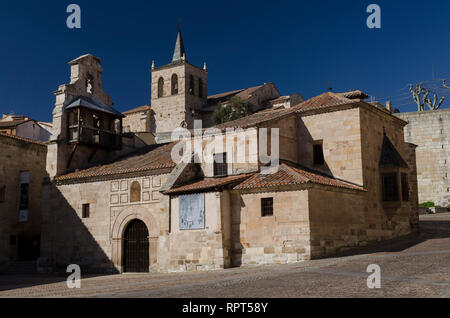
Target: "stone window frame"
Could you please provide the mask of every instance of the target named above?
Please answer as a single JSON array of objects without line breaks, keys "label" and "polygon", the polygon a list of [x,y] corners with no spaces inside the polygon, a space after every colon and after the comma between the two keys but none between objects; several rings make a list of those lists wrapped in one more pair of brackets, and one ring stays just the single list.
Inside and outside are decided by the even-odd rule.
[{"label": "stone window frame", "polygon": [[89,74],[88,74],[85,81],[85,93],[89,94],[93,94],[94,92],[94,83],[93,76]]},{"label": "stone window frame", "polygon": [[[384,168],[380,169],[380,180],[381,200],[385,208],[398,207],[402,205],[402,203],[409,203],[410,199],[409,190],[410,190],[409,181],[409,174],[407,168],[392,167],[390,168]],[[396,198],[387,201],[385,195],[384,181],[384,177],[389,175],[395,175],[396,181],[396,192],[397,190]],[[402,175],[405,175],[407,178],[405,183],[402,182]],[[407,197],[404,197],[404,195],[407,191]]]},{"label": "stone window frame", "polygon": [[189,94],[191,95],[195,95],[195,83],[194,76],[191,74],[189,77]]},{"label": "stone window frame", "polygon": [[82,219],[85,219],[90,218],[91,214],[90,208],[90,204],[88,203],[83,203],[82,206],[82,214],[81,212]]},{"label": "stone window frame", "polygon": [[130,187],[130,192],[129,203],[134,203],[141,202],[142,200],[141,187],[142,189],[140,182],[137,180],[135,180],[131,182]]},{"label": "stone window frame", "polygon": [[161,75],[161,77],[159,77],[157,85],[157,94],[158,98],[163,97],[164,97],[164,79]]},{"label": "stone window frame", "polygon": [[[323,166],[325,163],[325,158],[323,148],[323,140],[314,140],[312,144],[312,161],[314,166]],[[318,154],[317,149],[320,149],[320,151]]]},{"label": "stone window frame", "polygon": [[263,197],[265,198],[261,198],[260,203],[261,201],[261,217],[272,217],[274,214],[274,208],[273,210],[274,202],[274,198],[272,197]]},{"label": "stone window frame", "polygon": [[[215,153],[213,159],[213,173],[214,177],[223,177],[228,175],[228,173],[227,152],[222,152],[224,153]],[[222,156],[222,162],[217,162],[216,159],[220,156]]]},{"label": "stone window frame", "polygon": [[171,95],[177,95],[179,92],[179,83],[178,76],[175,72],[171,77]]},{"label": "stone window frame", "polygon": [[398,179],[398,174],[395,172],[382,172],[381,175],[382,194],[382,198],[383,202],[395,202],[400,201],[400,189]]}]

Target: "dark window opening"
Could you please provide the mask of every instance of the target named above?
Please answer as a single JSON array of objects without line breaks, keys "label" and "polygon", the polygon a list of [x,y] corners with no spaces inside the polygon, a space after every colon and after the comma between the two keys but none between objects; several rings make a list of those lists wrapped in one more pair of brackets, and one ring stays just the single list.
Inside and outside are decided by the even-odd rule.
[{"label": "dark window opening", "polygon": [[201,99],[203,96],[203,84],[202,79],[199,79],[198,84],[199,88],[198,86],[199,93],[198,91],[198,95]]},{"label": "dark window opening", "polygon": [[20,202],[20,210],[28,210],[29,194],[29,184],[27,183],[21,183]]},{"label": "dark window opening", "polygon": [[393,173],[393,174],[382,174],[383,201],[387,202],[398,201],[398,189],[397,178],[397,174]]},{"label": "dark window opening", "polygon": [[189,81],[189,94],[194,95],[194,77],[191,75],[190,74]]},{"label": "dark window opening", "polygon": [[261,201],[261,213],[262,217],[269,216],[273,216],[273,198],[262,198]]},{"label": "dark window opening", "polygon": [[171,94],[173,95],[178,94],[178,76],[175,74],[173,74],[171,80]]},{"label": "dark window opening", "polygon": [[158,81],[158,97],[163,97],[164,93],[164,80],[161,76]]},{"label": "dark window opening", "polygon": [[0,185],[0,202],[5,202],[6,200],[6,186],[4,185]]},{"label": "dark window opening", "polygon": [[324,160],[323,147],[323,143],[313,144],[313,161],[314,165],[322,165],[326,162]]},{"label": "dark window opening", "polygon": [[226,153],[222,153],[218,154],[215,154],[214,157],[214,176],[226,176],[227,174],[227,162]]},{"label": "dark window opening", "polygon": [[83,204],[82,207],[82,218],[89,218],[90,216],[90,205],[88,204]]},{"label": "dark window opening", "polygon": [[402,173],[401,175],[402,191],[402,200],[406,202],[409,201],[409,189],[408,176],[406,173]]},{"label": "dark window opening", "polygon": [[91,76],[88,76],[87,80],[86,78],[86,86],[85,84],[86,89],[86,93],[91,94],[93,93],[93,80]]},{"label": "dark window opening", "polygon": [[15,235],[11,235],[10,238],[10,245],[16,245],[17,237]]}]

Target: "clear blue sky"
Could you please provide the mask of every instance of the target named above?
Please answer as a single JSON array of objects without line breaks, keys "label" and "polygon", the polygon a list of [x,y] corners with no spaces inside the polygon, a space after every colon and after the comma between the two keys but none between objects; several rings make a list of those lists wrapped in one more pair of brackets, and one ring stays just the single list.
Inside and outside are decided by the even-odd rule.
[{"label": "clear blue sky", "polygon": [[[272,80],[283,94],[299,92],[307,99],[326,91],[330,81],[334,91],[360,89],[385,102],[388,96],[401,111],[413,111],[417,108],[412,104],[406,89],[408,83],[422,82],[450,77],[450,1],[424,0],[369,1],[345,0],[312,1],[308,0],[284,1],[134,1],[11,1],[3,3],[0,10],[0,28],[2,47],[0,51],[0,113],[26,114],[39,120],[50,121],[54,102],[53,91],[70,80],[67,62],[85,53],[91,53],[103,59],[103,87],[112,98],[119,111],[150,103],[150,66],[153,59],[158,66],[170,62],[176,37],[176,25],[180,19],[189,63],[200,66],[207,62],[209,73],[208,82],[210,94],[258,85]],[[380,4],[382,11],[382,29],[369,30],[366,25],[366,8],[371,3]],[[82,12],[82,28],[71,30],[66,27],[66,6],[71,3],[80,4]],[[450,91],[438,90],[447,93],[446,108],[450,106]],[[438,80],[429,84],[436,88]]]}]

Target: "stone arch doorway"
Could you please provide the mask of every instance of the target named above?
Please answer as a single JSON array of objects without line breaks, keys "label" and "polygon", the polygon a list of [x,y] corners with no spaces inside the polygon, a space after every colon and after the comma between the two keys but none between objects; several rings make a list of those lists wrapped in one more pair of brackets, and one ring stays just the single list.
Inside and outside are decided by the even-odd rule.
[{"label": "stone arch doorway", "polygon": [[149,233],[147,227],[144,222],[138,219],[134,219],[129,222],[125,229],[123,236],[123,242],[124,246],[123,251],[123,264],[124,272],[149,272]]}]

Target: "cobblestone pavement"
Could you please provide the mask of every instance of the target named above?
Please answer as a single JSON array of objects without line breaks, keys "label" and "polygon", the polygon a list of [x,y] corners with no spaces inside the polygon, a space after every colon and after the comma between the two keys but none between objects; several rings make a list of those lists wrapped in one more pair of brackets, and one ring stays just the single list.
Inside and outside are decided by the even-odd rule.
[{"label": "cobblestone pavement", "polygon": [[[307,261],[295,264],[246,267],[207,272],[132,274],[83,277],[80,289],[68,289],[64,277],[50,276],[0,276],[0,297],[437,297],[450,298],[450,213],[421,216],[421,235],[381,245],[375,248],[365,248],[352,255],[345,255],[328,259]],[[366,271],[368,264],[378,264],[381,269],[381,289],[368,289],[366,283],[368,275]]]}]

